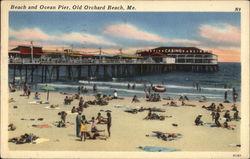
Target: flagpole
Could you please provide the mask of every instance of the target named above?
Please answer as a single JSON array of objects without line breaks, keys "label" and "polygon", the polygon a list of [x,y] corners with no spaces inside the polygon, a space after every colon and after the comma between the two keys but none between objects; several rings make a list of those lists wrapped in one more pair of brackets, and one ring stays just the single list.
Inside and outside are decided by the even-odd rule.
[{"label": "flagpole", "polygon": [[33,64],[33,41],[31,41],[31,60]]}]

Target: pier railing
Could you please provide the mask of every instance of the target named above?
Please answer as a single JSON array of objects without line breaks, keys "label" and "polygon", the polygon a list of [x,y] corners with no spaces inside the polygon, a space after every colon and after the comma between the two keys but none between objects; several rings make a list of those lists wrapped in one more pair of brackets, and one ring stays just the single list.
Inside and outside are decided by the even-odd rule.
[{"label": "pier railing", "polygon": [[212,59],[208,57],[205,57],[201,58],[193,59],[189,58],[178,58],[173,61],[169,61],[159,62],[149,58],[147,59],[55,59],[57,58],[45,59],[35,58],[32,60],[29,58],[17,58],[9,59],[9,64],[33,64],[40,65],[38,64],[55,65],[79,65],[90,64],[94,65],[103,64],[206,64],[210,65],[213,64],[217,64],[217,60],[216,59]]}]

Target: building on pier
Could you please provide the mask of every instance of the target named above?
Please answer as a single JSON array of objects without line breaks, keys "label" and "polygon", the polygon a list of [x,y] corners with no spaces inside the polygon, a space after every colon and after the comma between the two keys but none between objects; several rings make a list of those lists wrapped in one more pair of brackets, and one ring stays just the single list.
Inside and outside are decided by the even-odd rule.
[{"label": "building on pier", "polygon": [[186,64],[184,63],[195,64],[217,64],[218,59],[216,55],[209,51],[207,51],[194,47],[159,47],[157,48],[156,48],[148,50],[138,50],[137,53],[138,55],[143,56],[147,55],[148,56],[154,56],[163,57],[163,55],[169,56],[175,59],[175,63],[179,63]]},{"label": "building on pier", "polygon": [[43,54],[43,52],[42,47],[36,46],[30,46],[21,45],[17,46],[17,47],[10,50],[9,53],[9,57],[17,57],[24,58],[31,57],[32,52],[35,59],[36,58],[40,58]]}]

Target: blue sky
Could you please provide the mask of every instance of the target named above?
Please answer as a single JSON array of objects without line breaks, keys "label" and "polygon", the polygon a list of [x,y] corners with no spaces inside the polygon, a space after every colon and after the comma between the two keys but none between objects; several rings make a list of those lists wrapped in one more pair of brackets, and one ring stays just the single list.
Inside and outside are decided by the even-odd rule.
[{"label": "blue sky", "polygon": [[66,47],[73,45],[75,49],[79,49],[83,48],[94,49],[101,47],[110,51],[117,50],[121,48],[125,51],[131,52],[139,48],[146,49],[151,47],[166,46],[194,46],[212,50],[224,49],[239,50],[240,44],[240,12],[9,12],[9,20],[10,32],[9,36],[10,44],[17,44],[33,40],[37,44],[50,48]]}]

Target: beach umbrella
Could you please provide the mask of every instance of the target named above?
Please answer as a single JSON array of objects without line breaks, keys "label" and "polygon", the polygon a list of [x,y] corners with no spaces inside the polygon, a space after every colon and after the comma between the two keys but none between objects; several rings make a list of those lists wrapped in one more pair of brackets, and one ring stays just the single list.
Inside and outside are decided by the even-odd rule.
[{"label": "beach umbrella", "polygon": [[47,85],[45,86],[40,89],[47,91],[47,101],[49,98],[49,91],[52,91],[56,89],[54,87],[48,86]]}]

